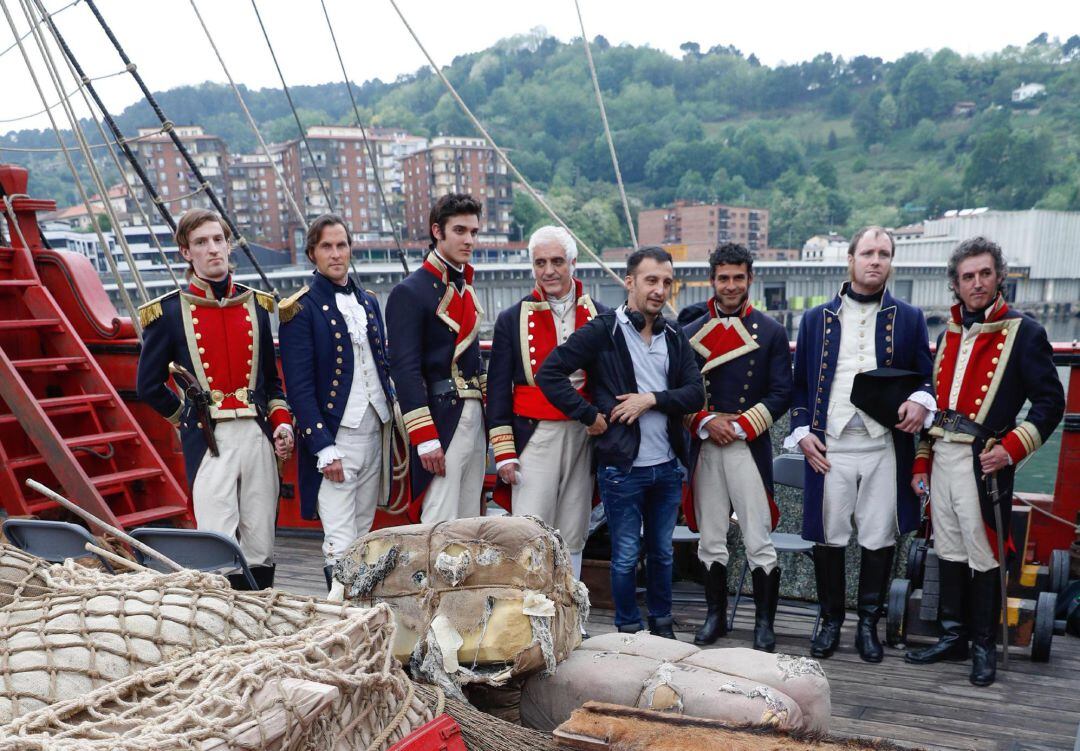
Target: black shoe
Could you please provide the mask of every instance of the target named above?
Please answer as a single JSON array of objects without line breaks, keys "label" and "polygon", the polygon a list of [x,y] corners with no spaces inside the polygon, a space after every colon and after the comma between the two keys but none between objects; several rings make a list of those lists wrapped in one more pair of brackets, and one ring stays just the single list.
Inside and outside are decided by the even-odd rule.
[{"label": "black shoe", "polygon": [[985,687],[994,683],[996,676],[996,654],[995,641],[1001,617],[1000,572],[997,567],[987,572],[974,572],[971,584],[972,669],[970,675],[970,682],[976,686]]},{"label": "black shoe", "polygon": [[966,624],[966,610],[971,572],[966,562],[955,562],[938,558],[939,582],[939,623],[943,634],[936,644],[920,649],[906,652],[904,658],[906,662],[913,664],[930,664],[945,660],[967,660],[969,652],[969,636]]},{"label": "black shoe", "polygon": [[674,640],[678,640],[673,631],[673,619],[671,616],[663,617],[656,617],[648,616],[649,631],[652,635]]},{"label": "black shoe", "polygon": [[755,650],[771,653],[775,651],[775,636],[773,627],[779,598],[780,568],[775,568],[767,574],[764,568],[759,567],[752,570],[753,591],[755,606],[755,620],[753,646]]},{"label": "black shoe", "polygon": [[846,613],[846,548],[833,546],[814,545],[814,562],[817,590],[821,611],[821,622],[817,633],[811,644],[811,656],[818,658],[827,658],[833,654],[839,644],[841,629]]},{"label": "black shoe", "polygon": [[326,581],[328,592],[332,589],[333,585],[334,577],[334,570],[335,566],[332,564],[323,567],[324,574]]},{"label": "black shoe", "polygon": [[633,634],[644,630],[642,624],[639,622],[635,624],[624,624],[617,627],[618,633],[626,633]]},{"label": "black shoe", "polygon": [[236,591],[251,591],[252,588],[249,583],[245,574],[241,572],[237,574],[232,574],[226,575],[232,589]]},{"label": "black shoe", "polygon": [[855,646],[862,660],[873,663],[881,663],[884,653],[877,632],[878,621],[884,612],[895,548],[890,546],[876,550],[861,549],[861,560],[858,595],[858,620],[855,638]]},{"label": "black shoe", "polygon": [[727,568],[718,562],[714,562],[706,569],[705,582],[705,594],[707,606],[707,613],[705,621],[699,629],[695,632],[694,643],[700,645],[708,645],[713,643],[720,637],[727,633]]},{"label": "black shoe", "polygon": [[257,584],[257,589],[262,590],[272,588],[274,580],[276,566],[272,564],[261,566],[251,566],[251,572]]}]

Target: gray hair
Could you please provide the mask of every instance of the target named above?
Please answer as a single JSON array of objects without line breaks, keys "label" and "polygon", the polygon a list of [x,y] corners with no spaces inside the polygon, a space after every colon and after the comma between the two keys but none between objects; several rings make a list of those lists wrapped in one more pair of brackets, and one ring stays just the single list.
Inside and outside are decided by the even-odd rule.
[{"label": "gray hair", "polygon": [[552,225],[548,225],[540,228],[533,233],[530,238],[528,248],[530,263],[534,258],[534,252],[537,245],[552,242],[558,243],[565,249],[567,263],[575,264],[578,256],[577,245],[570,233],[562,227]]},{"label": "gray hair", "polygon": [[1008,269],[1008,265],[1001,248],[998,244],[983,236],[976,236],[960,243],[954,250],[948,262],[947,271],[950,286],[959,301],[956,289],[958,282],[958,267],[961,262],[969,258],[988,253],[993,259],[998,280],[998,292],[1003,292]]}]

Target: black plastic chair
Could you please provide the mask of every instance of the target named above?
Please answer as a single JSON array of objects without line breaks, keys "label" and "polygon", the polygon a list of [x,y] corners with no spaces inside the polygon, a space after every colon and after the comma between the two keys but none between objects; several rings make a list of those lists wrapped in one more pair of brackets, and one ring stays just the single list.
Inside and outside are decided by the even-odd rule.
[{"label": "black plastic chair", "polygon": [[[804,457],[800,454],[781,454],[773,459],[773,474],[774,484],[803,489],[804,485]],[[783,553],[801,553],[813,560],[813,543],[802,538],[798,534],[773,532],[770,537],[778,556]],[[733,629],[736,612],[743,597],[742,592],[749,569],[749,564],[745,560],[728,622],[728,630]],[[780,600],[783,604],[796,608],[814,612],[815,622],[811,638],[815,638],[821,618],[820,604],[808,605],[804,603],[788,600]]]},{"label": "black plastic chair", "polygon": [[[135,539],[185,567],[202,571],[219,571],[225,569],[241,571],[252,590],[259,590],[258,585],[237,543],[232,539],[216,532],[201,530],[149,527],[142,527],[129,532]],[[165,572],[172,571],[155,558],[148,556],[137,549],[132,549],[139,563],[155,570]]]},{"label": "black plastic chair", "polygon": [[115,573],[107,559],[86,550],[85,546],[88,542],[100,546],[99,541],[84,527],[68,522],[31,519],[13,519],[4,521],[3,532],[6,538],[15,546],[32,555],[54,563],[60,563],[67,559],[77,559],[91,557],[97,558],[109,573]]}]

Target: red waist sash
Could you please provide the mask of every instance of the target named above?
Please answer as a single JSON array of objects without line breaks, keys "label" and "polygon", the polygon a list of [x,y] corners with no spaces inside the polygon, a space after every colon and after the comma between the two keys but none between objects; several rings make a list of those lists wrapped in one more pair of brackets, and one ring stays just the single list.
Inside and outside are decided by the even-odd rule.
[{"label": "red waist sash", "polygon": [[[538,386],[520,385],[514,385],[513,409],[515,414],[527,418],[541,420],[567,420],[571,419],[548,401]],[[579,389],[579,394],[584,392]]]}]

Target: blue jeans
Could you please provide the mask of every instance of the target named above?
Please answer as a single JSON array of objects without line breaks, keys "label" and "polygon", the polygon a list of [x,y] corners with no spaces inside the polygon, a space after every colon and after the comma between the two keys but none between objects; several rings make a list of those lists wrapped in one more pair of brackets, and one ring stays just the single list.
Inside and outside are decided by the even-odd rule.
[{"label": "blue jeans", "polygon": [[611,585],[615,609],[615,626],[642,624],[635,596],[636,588],[635,573],[641,550],[643,522],[646,557],[646,599],[649,615],[655,618],[671,616],[673,553],[672,537],[681,500],[684,473],[676,459],[660,465],[633,468],[627,472],[613,466],[601,466],[598,473],[599,491],[607,517],[611,540]]}]

